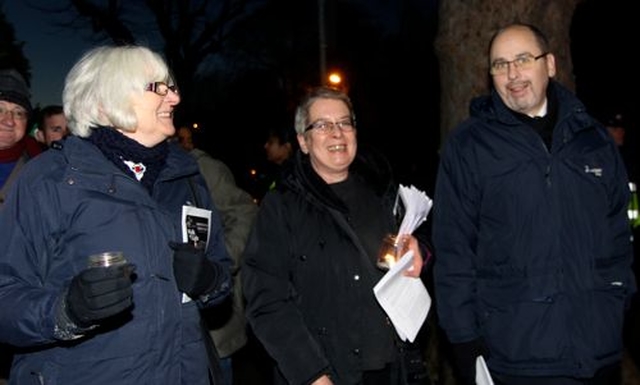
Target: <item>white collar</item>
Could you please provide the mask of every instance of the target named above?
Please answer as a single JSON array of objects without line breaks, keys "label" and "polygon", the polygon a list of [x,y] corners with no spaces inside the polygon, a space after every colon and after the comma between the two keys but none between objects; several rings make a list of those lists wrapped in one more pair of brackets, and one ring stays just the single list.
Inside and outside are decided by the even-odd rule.
[{"label": "white collar", "polygon": [[548,111],[548,100],[546,97],[545,100],[541,108],[536,112],[538,113],[528,114],[527,115],[532,118],[541,117],[539,118],[546,116]]}]

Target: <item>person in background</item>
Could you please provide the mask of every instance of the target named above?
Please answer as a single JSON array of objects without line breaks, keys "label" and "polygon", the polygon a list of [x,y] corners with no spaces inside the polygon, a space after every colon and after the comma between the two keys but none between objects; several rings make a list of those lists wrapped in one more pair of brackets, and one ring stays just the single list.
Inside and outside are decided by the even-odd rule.
[{"label": "person in background", "polygon": [[556,61],[545,36],[533,25],[513,24],[498,30],[491,40],[488,53],[489,72],[493,83],[491,94],[472,100],[470,107],[470,116],[453,131],[444,146],[439,167],[434,198],[433,237],[435,249],[435,292],[439,322],[452,345],[457,372],[463,384],[475,384],[476,357],[483,355],[495,384],[544,385],[576,384],[607,385],[620,383],[620,364],[623,350],[622,327],[625,312],[636,286],[631,268],[632,252],[627,214],[629,195],[624,164],[605,127],[587,113],[584,106],[572,93],[552,79],[556,73]]},{"label": "person in background", "polygon": [[[119,385],[159,384],[210,385],[218,372],[214,366],[209,335],[202,326],[201,310],[222,302],[231,291],[230,260],[225,247],[223,229],[195,160],[176,145],[166,140],[174,135],[173,115],[181,97],[161,55],[141,46],[98,46],[86,52],[72,68],[64,81],[63,102],[72,135],[28,163],[12,187],[0,215],[0,319],[0,341],[18,347],[11,370],[10,384],[37,383]],[[87,257],[109,251],[121,252],[128,263],[92,268]],[[185,223],[197,222],[197,226],[185,229]],[[194,235],[187,243],[183,233]]]},{"label": "person in background", "polygon": [[[383,310],[374,298],[373,287],[386,273],[376,267],[377,255],[385,235],[397,232],[397,224],[392,212],[398,187],[393,181],[389,164],[379,155],[358,147],[355,117],[351,101],[345,93],[328,87],[319,87],[311,90],[301,101],[295,115],[295,127],[300,150],[293,159],[292,167],[275,189],[268,192],[261,203],[257,218],[244,252],[243,286],[247,304],[247,316],[254,333],[277,364],[275,383],[296,385],[309,384],[405,384],[407,380],[400,351],[402,344]],[[404,273],[418,279],[421,272],[423,255],[414,236],[402,235],[414,254],[413,269]]]},{"label": "person in background", "polygon": [[35,140],[26,134],[29,115],[32,110],[29,89],[23,77],[15,69],[0,70],[0,206],[1,208],[6,198],[7,191],[16,178],[27,161],[41,153],[41,148]]},{"label": "person in background", "polygon": [[620,152],[626,168],[629,180],[629,187],[632,195],[629,207],[628,214],[631,226],[635,229],[640,226],[640,218],[638,214],[637,179],[638,179],[636,163],[632,149],[629,145],[625,145],[626,129],[627,123],[621,113],[615,113],[604,120],[606,128],[616,144]]},{"label": "person in background", "polygon": [[297,149],[297,141],[295,137],[295,131],[291,128],[286,127],[269,128],[266,140],[264,144],[265,158],[267,162],[263,179],[260,181],[259,194],[261,200],[267,192],[275,188],[279,181],[282,175],[290,164],[294,154]]},{"label": "person in background", "polygon": [[67,125],[67,120],[64,114],[63,107],[58,105],[50,105],[43,108],[40,112],[36,126],[35,137],[40,143],[44,144],[47,148],[51,147],[53,142],[61,140],[69,134],[69,131]]},{"label": "person in background", "polygon": [[[606,127],[619,149],[625,163],[629,179],[629,185],[631,197],[628,209],[628,215],[632,231],[634,246],[634,259],[633,266],[636,282],[640,279],[640,258],[638,254],[640,247],[638,243],[640,239],[640,222],[638,202],[637,181],[638,180],[636,162],[633,161],[635,158],[629,145],[625,145],[626,128],[628,124],[622,113],[615,113],[604,119]],[[640,297],[637,292],[634,296],[625,320],[624,339],[626,351],[637,367],[640,367],[640,326]]]},{"label": "person in background", "polygon": [[623,114],[617,113],[605,120],[606,127],[609,133],[614,140],[617,146],[622,147],[624,144],[626,131],[625,126],[622,115]]},{"label": "person in background", "polygon": [[[30,91],[24,78],[15,69],[2,69],[0,73],[0,210],[3,205],[10,187],[27,161],[41,153],[41,148],[35,140],[26,134],[30,114],[32,110],[30,99]],[[0,381],[8,376],[12,358],[10,346],[0,343]]]},{"label": "person in background", "polygon": [[286,128],[274,128],[269,131],[264,147],[267,161],[277,165],[282,165],[283,163],[291,158],[295,149],[295,136],[293,130]]},{"label": "person in background", "polygon": [[241,276],[242,254],[258,208],[249,194],[237,186],[231,170],[221,161],[213,158],[209,154],[195,146],[194,139],[198,136],[188,127],[184,126],[177,129],[177,137],[181,147],[191,154],[197,161],[201,173],[204,178],[211,193],[211,199],[220,213],[225,236],[225,243],[228,251],[233,260],[231,271],[233,277],[234,289],[232,300],[225,304],[227,312],[221,311],[218,306],[208,319],[210,332],[221,360],[221,367],[224,379],[224,384],[229,385],[233,384],[233,355],[247,344],[246,320],[244,312],[244,301],[241,288]]}]

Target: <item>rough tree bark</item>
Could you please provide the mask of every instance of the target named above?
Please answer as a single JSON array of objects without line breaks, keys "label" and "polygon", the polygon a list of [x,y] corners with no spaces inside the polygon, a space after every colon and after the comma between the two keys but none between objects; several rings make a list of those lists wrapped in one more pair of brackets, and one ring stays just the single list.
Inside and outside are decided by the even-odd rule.
[{"label": "rough tree bark", "polygon": [[574,86],[569,43],[569,31],[574,8],[582,0],[544,1],[518,0],[444,0],[440,2],[439,17],[439,28],[435,43],[435,48],[440,67],[441,90],[441,133],[442,143],[446,139],[448,132],[468,116],[468,104],[473,97],[487,93],[489,89],[487,54],[488,44],[492,35],[499,27],[514,21],[530,23],[540,28],[550,39],[551,50],[556,57],[558,68],[557,79],[572,90]]}]

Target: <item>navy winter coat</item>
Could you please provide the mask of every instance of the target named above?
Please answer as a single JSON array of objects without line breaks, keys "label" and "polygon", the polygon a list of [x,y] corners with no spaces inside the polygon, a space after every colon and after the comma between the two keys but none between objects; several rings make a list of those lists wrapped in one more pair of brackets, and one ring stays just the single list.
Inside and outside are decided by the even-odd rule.
[{"label": "navy winter coat", "polygon": [[[225,249],[220,221],[214,209],[207,256],[223,264],[225,275],[218,291],[205,303],[194,301],[183,304],[173,275],[171,241],[181,242],[182,238],[180,223],[182,206],[195,201],[187,179],[194,179],[198,198],[206,209],[212,209],[208,192],[192,157],[176,147],[171,147],[165,168],[160,173],[151,196],[141,183],[123,173],[94,146],[85,140],[70,136],[61,150],[51,149],[27,164],[0,214],[0,339],[21,349],[13,361],[10,384],[118,385],[167,384],[208,384],[208,360],[201,330],[199,308],[219,302],[228,294],[230,287],[228,268],[230,260]],[[133,307],[131,319],[118,328],[106,330],[70,341],[56,340],[56,304],[73,277],[86,267],[88,255],[109,250],[122,250],[128,261],[134,264],[137,277],[133,284]]]},{"label": "navy winter coat", "polygon": [[567,90],[552,81],[558,102],[558,120],[553,132],[551,152],[547,150],[539,134],[512,115],[494,90],[491,96],[477,99],[472,103],[471,116],[451,135],[443,151],[435,193],[433,233],[436,252],[435,277],[439,322],[453,344],[483,338],[490,351],[488,366],[497,372],[523,376],[562,376],[591,377],[600,367],[622,360],[622,327],[626,303],[636,287],[631,269],[632,251],[627,213],[629,193],[624,165],[614,144],[603,127],[586,113],[582,104]]}]

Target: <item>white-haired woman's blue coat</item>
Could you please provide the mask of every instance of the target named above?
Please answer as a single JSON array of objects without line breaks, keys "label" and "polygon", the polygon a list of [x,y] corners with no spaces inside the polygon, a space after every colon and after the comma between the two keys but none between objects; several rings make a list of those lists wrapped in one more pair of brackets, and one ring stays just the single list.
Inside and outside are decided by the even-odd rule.
[{"label": "white-haired woman's blue coat", "polygon": [[[136,180],[124,174],[94,146],[86,140],[72,137],[65,141],[62,149],[53,149],[32,160],[23,171],[0,214],[0,341],[14,345],[18,348],[11,371],[10,384],[118,385],[167,384],[209,384],[208,371],[210,365],[200,324],[200,309],[221,301],[229,292],[231,283],[228,273],[229,258],[225,249],[221,224],[195,162],[188,154],[172,146],[166,164],[156,182],[152,195]],[[73,340],[60,340],[56,332],[56,304],[72,277],[85,268],[88,254],[119,249],[134,266],[137,277],[133,285],[133,307],[130,319],[111,330],[101,330]],[[180,242],[182,238],[180,225],[182,206],[194,202],[194,190],[205,208],[214,210],[207,256],[223,264],[225,272],[215,293],[206,303],[198,301],[183,304],[173,274],[171,241]],[[195,189],[189,187],[189,178],[194,181]]]}]

